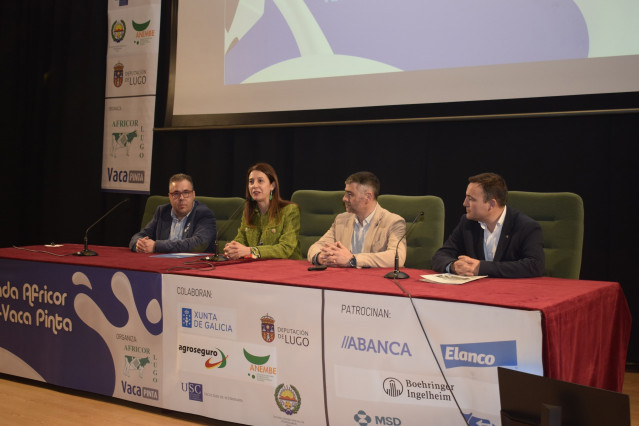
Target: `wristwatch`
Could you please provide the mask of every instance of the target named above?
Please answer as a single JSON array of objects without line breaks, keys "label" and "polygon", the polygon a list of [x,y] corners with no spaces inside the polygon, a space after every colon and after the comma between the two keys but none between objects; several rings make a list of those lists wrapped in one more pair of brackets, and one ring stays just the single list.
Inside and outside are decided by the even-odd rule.
[{"label": "wristwatch", "polygon": [[357,261],[355,256],[353,255],[351,259],[349,261],[349,266],[353,268],[356,268],[357,266]]},{"label": "wristwatch", "polygon": [[259,259],[261,256],[259,251],[257,247],[250,247],[251,255],[251,257],[255,259]]}]

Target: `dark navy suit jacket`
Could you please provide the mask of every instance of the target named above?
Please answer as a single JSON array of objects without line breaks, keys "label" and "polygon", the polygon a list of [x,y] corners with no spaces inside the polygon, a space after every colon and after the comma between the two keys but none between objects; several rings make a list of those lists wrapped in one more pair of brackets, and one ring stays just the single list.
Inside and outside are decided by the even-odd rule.
[{"label": "dark navy suit jacket", "polygon": [[153,219],[147,224],[143,230],[135,234],[131,239],[129,246],[132,251],[136,251],[136,243],[139,238],[148,237],[156,242],[155,248],[155,252],[164,253],[190,252],[201,246],[205,248],[204,252],[214,252],[213,246],[216,238],[216,220],[213,213],[206,205],[194,200],[194,205],[190,214],[186,220],[183,237],[182,239],[174,241],[169,240],[172,221],[171,212],[172,208],[170,204],[159,205],[156,210]]},{"label": "dark navy suit jacket", "polygon": [[466,255],[472,258],[480,260],[480,265],[478,275],[487,275],[492,277],[519,278],[540,276],[544,273],[545,259],[543,248],[543,237],[541,227],[536,221],[511,207],[507,208],[502,230],[493,261],[485,261],[483,245],[483,230],[478,221],[468,220],[465,213],[461,218],[459,223],[444,244],[434,255],[432,259],[432,268],[439,272],[445,272],[448,265],[462,255]]}]

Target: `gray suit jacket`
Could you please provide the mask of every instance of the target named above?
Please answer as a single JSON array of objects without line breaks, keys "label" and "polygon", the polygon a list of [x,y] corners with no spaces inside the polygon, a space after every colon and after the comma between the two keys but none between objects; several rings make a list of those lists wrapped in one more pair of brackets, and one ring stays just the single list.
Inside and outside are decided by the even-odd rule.
[{"label": "gray suit jacket", "polygon": [[[383,208],[378,203],[377,210],[372,219],[362,247],[362,253],[355,255],[358,267],[394,267],[395,252],[401,238],[398,250],[399,266],[403,266],[406,258],[406,240],[402,238],[405,233],[405,221],[402,217]],[[354,227],[355,213],[342,213],[336,217],[330,229],[315,243],[308,249],[308,259],[311,263],[314,256],[320,252],[322,247],[328,242],[335,243],[339,241],[350,250]]]}]

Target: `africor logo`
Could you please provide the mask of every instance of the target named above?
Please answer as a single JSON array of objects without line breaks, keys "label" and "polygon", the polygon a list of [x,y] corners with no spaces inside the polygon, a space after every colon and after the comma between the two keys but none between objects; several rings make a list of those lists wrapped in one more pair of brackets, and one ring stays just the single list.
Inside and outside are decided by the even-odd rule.
[{"label": "africor logo", "polygon": [[114,86],[118,88],[122,86],[124,74],[124,66],[122,63],[118,62],[118,63],[114,65],[114,69],[113,80]]},{"label": "africor logo", "polygon": [[111,35],[114,42],[119,43],[124,39],[126,32],[126,25],[124,21],[122,20],[117,20],[112,24],[111,31]]},{"label": "africor logo", "polygon": [[260,318],[261,324],[261,331],[262,337],[265,342],[269,343],[273,341],[275,337],[275,328],[274,324],[275,322],[274,318],[267,314]]},{"label": "africor logo", "polygon": [[135,31],[143,31],[147,29],[150,23],[150,20],[147,21],[143,23],[137,23],[134,21],[132,21],[132,25]]},{"label": "africor logo", "polygon": [[144,369],[146,365],[150,364],[150,360],[148,356],[143,358],[139,358],[134,356],[126,355],[123,357],[125,358],[124,369],[123,374],[128,377],[131,370],[138,371],[139,377],[142,378]]},{"label": "africor logo", "polygon": [[215,350],[213,354],[216,358],[217,356],[221,357],[221,360],[217,362],[211,362],[212,358],[207,359],[205,363],[205,367],[208,369],[217,368],[225,368],[227,363],[228,356],[223,353],[221,349],[217,348],[216,347],[216,352]]},{"label": "africor logo", "polygon": [[301,406],[301,397],[299,392],[296,387],[292,385],[286,386],[283,384],[279,384],[276,388],[274,394],[277,406],[280,410],[288,415],[292,415],[297,413]]},{"label": "africor logo", "polygon": [[126,156],[129,156],[129,149],[134,139],[138,137],[137,129],[130,132],[112,132],[112,136],[111,155],[113,158],[117,158],[117,151],[121,149],[125,149]]},{"label": "africor logo", "polygon": [[400,380],[390,377],[384,380],[383,384],[383,388],[386,394],[392,397],[400,396],[403,392],[403,386]]}]

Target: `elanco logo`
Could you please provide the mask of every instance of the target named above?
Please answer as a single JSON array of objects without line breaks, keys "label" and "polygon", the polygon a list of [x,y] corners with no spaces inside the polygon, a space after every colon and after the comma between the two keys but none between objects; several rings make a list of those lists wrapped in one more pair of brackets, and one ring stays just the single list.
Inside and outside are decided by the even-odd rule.
[{"label": "elanco logo", "polygon": [[467,367],[481,367],[512,366],[517,365],[516,341],[510,341],[474,343],[461,344],[441,345],[442,354],[446,368]]}]

